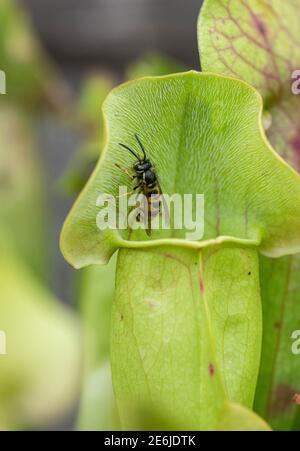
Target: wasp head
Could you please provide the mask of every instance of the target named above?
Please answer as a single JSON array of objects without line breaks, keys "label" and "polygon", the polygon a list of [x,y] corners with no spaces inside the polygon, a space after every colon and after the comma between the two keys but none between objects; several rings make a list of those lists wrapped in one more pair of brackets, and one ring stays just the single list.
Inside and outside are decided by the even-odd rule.
[{"label": "wasp head", "polygon": [[152,164],[150,160],[149,159],[145,159],[145,160],[135,163],[134,168],[137,173],[141,174],[148,170],[152,167]]}]

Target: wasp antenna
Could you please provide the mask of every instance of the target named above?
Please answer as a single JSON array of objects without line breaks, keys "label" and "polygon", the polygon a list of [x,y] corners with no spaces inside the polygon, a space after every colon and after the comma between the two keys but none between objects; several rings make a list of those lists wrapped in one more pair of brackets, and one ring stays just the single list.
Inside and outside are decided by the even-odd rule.
[{"label": "wasp antenna", "polygon": [[130,152],[140,161],[141,161],[140,157],[130,148],[127,146],[121,143],[119,143],[119,145]]},{"label": "wasp antenna", "polygon": [[143,145],[140,139],[137,134],[136,132],[135,135],[134,135],[142,151],[144,156],[144,160],[146,160],[147,156],[146,158],[146,153]]}]

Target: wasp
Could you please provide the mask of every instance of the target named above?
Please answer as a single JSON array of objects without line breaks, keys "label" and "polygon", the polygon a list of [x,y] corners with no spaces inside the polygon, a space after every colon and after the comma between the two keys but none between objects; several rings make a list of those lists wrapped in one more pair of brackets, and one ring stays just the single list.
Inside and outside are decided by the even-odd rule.
[{"label": "wasp", "polygon": [[147,156],[145,149],[138,135],[135,133],[135,138],[142,152],[142,156],[140,156],[132,149],[125,144],[119,143],[121,147],[129,151],[137,160],[133,167],[133,176],[126,170],[117,165],[116,166],[121,170],[131,177],[131,179],[136,181],[136,184],[133,189],[136,192],[144,195],[147,201],[147,206],[148,226],[145,230],[149,237],[151,234],[151,219],[161,212],[161,198],[162,192],[156,172],[155,167]]}]

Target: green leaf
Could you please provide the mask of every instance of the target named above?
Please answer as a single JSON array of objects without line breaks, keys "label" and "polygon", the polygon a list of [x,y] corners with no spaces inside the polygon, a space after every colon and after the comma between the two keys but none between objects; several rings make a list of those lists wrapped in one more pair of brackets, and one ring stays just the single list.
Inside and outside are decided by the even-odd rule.
[{"label": "green leaf", "polygon": [[297,169],[300,170],[300,160],[299,156],[300,138],[298,123],[297,119],[300,115],[300,97],[292,94],[292,72],[300,67],[300,39],[299,35],[300,17],[300,0],[281,2],[274,0],[263,1],[253,0],[206,0],[201,10],[198,27],[198,36],[201,65],[204,71],[213,72],[233,76],[246,81],[258,89],[265,99],[265,109],[271,113],[272,126],[268,132],[268,136],[275,149]]},{"label": "green leaf", "polygon": [[299,409],[294,400],[295,395],[300,392],[300,368],[299,355],[292,354],[292,347],[293,341],[292,336],[293,330],[300,330],[300,309],[299,305],[300,295],[300,257],[289,256],[275,260],[261,258],[261,266],[262,294],[263,306],[264,330],[261,365],[255,404],[256,411],[269,421],[275,429],[291,430],[299,413]]},{"label": "green leaf", "polygon": [[[98,165],[65,222],[61,237],[61,247],[66,259],[77,268],[94,263],[105,263],[118,247],[133,247],[138,248],[172,244],[179,246],[198,248],[227,242],[247,245],[259,245],[261,251],[267,255],[280,255],[297,252],[300,248],[300,238],[298,233],[300,206],[300,178],[275,153],[266,140],[262,129],[261,118],[262,101],[257,92],[243,82],[215,75],[190,72],[166,77],[147,78],[126,84],[112,91],[104,105],[107,136],[107,141]],[[99,231],[95,221],[100,210],[95,203],[100,193],[118,194],[118,186],[126,183],[131,190],[130,179],[116,168],[115,162],[129,169],[133,163],[132,157],[118,146],[119,141],[134,146],[133,132],[139,133],[157,170],[163,193],[205,193],[205,234],[201,242],[184,240],[186,230],[155,231],[150,241],[144,232],[132,234],[130,241],[127,231],[120,233],[116,230]]]},{"label": "green leaf", "polygon": [[160,248],[152,251],[121,250],[119,254],[116,287],[116,294],[112,316],[112,340],[111,357],[114,385],[122,424],[125,429],[135,428],[135,416],[126,414],[139,407],[151,410],[159,408],[162,416],[181,429],[216,428],[218,412],[222,405],[225,397],[214,357],[209,321],[203,300],[199,295],[198,252],[182,249]]},{"label": "green leaf", "polygon": [[[256,91],[246,84],[226,77],[191,72],[157,78],[146,78],[119,87],[110,94],[104,106],[107,141],[97,167],[66,220],[61,237],[61,244],[64,255],[74,266],[79,267],[94,263],[106,263],[117,248],[121,248],[117,272],[117,291],[113,314],[112,362],[114,383],[122,422],[126,428],[135,427],[135,416],[127,413],[138,409],[161,409],[162,417],[168,418],[175,427],[210,429],[218,429],[221,412],[228,400],[251,407],[260,357],[261,312],[259,294],[257,249],[270,256],[296,252],[299,248],[300,198],[300,177],[276,155],[264,136],[261,119],[262,101]],[[118,186],[131,181],[115,167],[115,162],[129,169],[133,163],[132,157],[118,146],[119,141],[134,146],[133,132],[138,132],[156,169],[164,193],[205,193],[205,234],[202,241],[185,240],[185,230],[154,231],[150,240],[143,231],[98,230],[96,224],[98,209],[95,202],[102,192],[118,195]]]},{"label": "green leaf", "polygon": [[[206,0],[200,13],[198,33],[201,63],[204,70],[217,72],[240,78],[250,83],[260,90],[265,99],[265,112],[271,120],[266,134],[275,148],[295,169],[300,170],[300,133],[297,119],[300,115],[300,97],[292,94],[292,72],[300,67],[300,41],[299,37],[300,15],[300,0],[280,2],[273,0],[267,2],[251,1]],[[291,353],[291,333],[299,328],[300,306],[299,302],[300,296],[299,276],[300,256],[275,260],[262,259],[261,264],[262,289],[264,318],[264,332],[262,352],[262,363],[256,399],[256,409],[262,415],[277,429],[291,429],[299,410],[293,400],[294,393],[299,392],[300,360]]]},{"label": "green leaf", "polygon": [[253,412],[247,409],[242,406],[231,403],[227,403],[224,407],[220,421],[218,427],[219,430],[226,431],[269,431],[271,430],[267,423],[260,418]]},{"label": "green leaf", "polygon": [[[258,277],[258,262],[256,249],[222,249],[212,252],[170,248],[156,248],[149,251],[122,250],[119,255],[117,271],[116,294],[113,306],[111,356],[114,386],[123,427],[130,430],[141,426],[138,422],[139,416],[127,413],[145,410],[155,415],[159,412],[162,418],[167,418],[170,428],[184,430],[189,429],[218,429],[228,423],[227,399],[251,407],[254,395],[260,357],[261,327],[261,313]],[[244,419],[240,418],[235,425],[230,422],[230,428],[245,427]]]},{"label": "green leaf", "polygon": [[216,252],[208,253],[208,257],[204,258],[203,265],[205,269],[203,280],[203,285],[210,287],[205,293],[209,309],[218,361],[227,395],[230,400],[252,407],[258,372],[261,341],[261,322],[262,324],[257,251],[252,249],[233,249],[225,248]]}]

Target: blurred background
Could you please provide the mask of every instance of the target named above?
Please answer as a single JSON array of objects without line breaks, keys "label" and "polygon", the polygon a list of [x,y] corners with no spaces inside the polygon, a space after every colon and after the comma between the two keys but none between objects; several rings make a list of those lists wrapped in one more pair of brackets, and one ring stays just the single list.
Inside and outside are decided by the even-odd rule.
[{"label": "blurred background", "polygon": [[0,96],[0,327],[6,336],[6,354],[0,355],[0,429],[118,429],[118,421],[112,393],[109,363],[109,316],[114,287],[115,258],[104,268],[90,268],[76,272],[64,260],[59,249],[59,234],[64,220],[71,206],[90,174],[101,152],[101,104],[112,87],[126,80],[148,75],[158,75],[199,68],[199,59],[196,38],[196,26],[201,0],[0,0],[0,69],[6,73],[6,94]]}]

